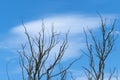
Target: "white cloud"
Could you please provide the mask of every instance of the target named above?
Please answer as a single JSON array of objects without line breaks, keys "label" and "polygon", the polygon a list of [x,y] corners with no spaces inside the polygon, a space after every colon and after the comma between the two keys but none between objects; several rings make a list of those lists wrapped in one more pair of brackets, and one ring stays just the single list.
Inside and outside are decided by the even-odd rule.
[{"label": "white cloud", "polygon": [[[59,15],[61,16],[57,15],[59,16],[55,16],[44,18],[44,21],[46,32],[47,33],[50,33],[52,24],[54,24],[54,28],[56,32],[66,33],[69,29],[70,31],[70,38],[68,39],[72,39],[74,40],[70,40],[70,44],[69,48],[68,48],[66,53],[65,56],[66,59],[73,58],[79,55],[78,51],[80,51],[80,47],[82,48],[84,48],[80,46],[84,46],[84,42],[83,44],[82,41],[77,38],[76,37],[76,35],[80,33],[82,34],[83,32],[83,27],[86,28],[88,27],[90,29],[94,29],[98,28],[100,24],[100,19],[98,15],[98,17],[94,16],[82,15]],[[23,38],[24,34],[24,29],[23,25],[20,25],[13,27],[10,32],[15,36],[10,38],[12,39],[9,40],[10,44],[11,44],[16,47],[17,45],[18,47],[18,44],[25,42],[25,39]],[[29,33],[34,35],[38,34],[39,31],[40,33],[42,22],[42,21],[43,20],[39,19],[37,20],[36,20],[25,23],[24,24],[26,27]],[[110,15],[105,15],[106,17],[110,16],[111,19],[111,16]],[[114,17],[113,14],[112,16]],[[49,34],[45,34],[47,35]],[[73,39],[74,37],[75,39]],[[16,45],[13,45],[14,44]]]},{"label": "white cloud", "polygon": [[[54,24],[55,31],[66,33],[70,28],[71,33],[79,33],[83,31],[83,26],[84,28],[88,27],[90,29],[94,29],[98,27],[99,27],[100,23],[100,19],[99,16],[95,16],[81,15],[71,15],[67,14],[69,15],[63,15],[55,16],[44,18],[44,20],[42,21],[44,21],[47,32],[50,32],[52,24]],[[24,23],[27,29],[30,33],[35,34],[41,30],[41,28],[42,20],[40,19],[32,21],[25,23]],[[19,25],[15,27],[10,31],[13,33],[19,34],[23,34],[24,32],[24,30],[23,25]],[[107,14],[103,15],[103,17],[105,17],[107,19],[112,19],[116,17],[116,15],[105,15]],[[109,21],[108,23],[110,23]]]},{"label": "white cloud", "polygon": [[[44,20],[46,31],[47,32],[49,33],[51,31],[51,27],[52,23],[54,23],[54,27],[56,32],[66,33],[70,28],[69,40],[70,38],[69,45],[69,46],[65,54],[64,59],[65,60],[67,60],[73,58],[79,57],[81,55],[80,52],[80,48],[84,48],[85,44],[84,46],[83,40],[85,39],[82,39],[78,34],[83,34],[83,27],[86,28],[88,27],[90,29],[97,29],[99,26],[100,22],[100,18],[95,16],[91,16],[93,17],[86,15],[64,15],[60,16],[56,16],[44,18]],[[20,44],[25,42],[24,31],[23,25],[20,25],[13,27],[10,31],[11,34],[3,41],[5,46],[7,46],[7,49],[13,49],[17,51],[16,48],[20,47]],[[32,21],[25,23],[24,23],[29,33],[30,33],[34,35],[38,34],[38,33],[41,29],[42,20],[41,19],[37,19],[39,20]],[[77,80],[86,80],[86,78],[84,77],[78,77]],[[5,59],[7,60],[11,60],[11,56],[10,58],[9,56],[8,58]],[[107,17],[109,16],[113,18],[115,16],[111,15],[112,16],[108,15],[107,15]],[[1,47],[2,49],[3,45],[0,45],[0,49]],[[16,58],[16,54],[15,57],[12,56],[13,59],[14,58]],[[77,38],[76,37],[77,34]],[[79,36],[80,38],[78,38]]]},{"label": "white cloud", "polygon": [[[66,33],[70,28],[70,32],[73,33],[79,33],[83,31],[83,27],[89,27],[89,29],[95,28],[98,27],[99,23],[99,18],[97,17],[92,17],[80,15],[67,15],[63,16],[57,16],[45,18],[44,21],[47,33],[48,31],[49,33],[51,29],[51,25],[54,24],[55,31]],[[24,23],[27,29],[30,33],[35,34],[41,30],[42,19],[41,21],[41,19],[39,20],[33,21],[26,23]],[[19,34],[23,34],[24,32],[24,30],[23,25],[21,25],[14,27],[11,31],[14,33]]]}]

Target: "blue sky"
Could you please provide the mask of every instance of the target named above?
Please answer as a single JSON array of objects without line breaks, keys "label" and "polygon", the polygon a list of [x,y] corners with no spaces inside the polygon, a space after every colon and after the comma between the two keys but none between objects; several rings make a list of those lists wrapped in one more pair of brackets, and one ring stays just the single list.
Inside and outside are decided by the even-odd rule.
[{"label": "blue sky", "polygon": [[[111,24],[109,23],[117,17],[117,21],[115,29],[117,32],[118,37],[116,41],[115,46],[113,49],[112,53],[108,58],[106,67],[108,67],[106,71],[106,73],[112,68],[116,67],[120,72],[120,62],[119,64],[120,56],[119,51],[120,43],[119,45],[120,40],[119,38],[120,32],[119,34],[120,29],[119,24],[120,26],[120,18],[119,20],[120,14],[120,9],[119,5],[120,1],[118,0],[0,0],[0,80],[7,80],[6,77],[6,65],[9,61],[10,60],[11,61],[9,65],[10,65],[9,70],[12,76],[11,78],[14,79],[13,77],[16,73],[17,77],[19,74],[19,70],[17,70],[18,65],[17,61],[13,61],[18,59],[17,58],[17,51],[20,47],[20,43],[24,43],[24,33],[23,28],[21,25],[22,18],[27,28],[32,34],[36,34],[38,31],[38,29],[41,24],[41,19],[44,19],[48,32],[49,32],[51,24],[52,24],[53,22],[56,27],[54,28],[59,32],[65,33],[68,29],[70,29],[70,33],[69,38],[70,46],[75,46],[75,48],[71,47],[69,47],[66,55],[65,56],[66,62],[70,59],[76,58],[76,56],[81,55],[80,50],[81,49],[79,48],[84,49],[84,36],[82,36],[83,32],[83,30],[82,32],[83,27],[89,27],[90,29],[97,30],[99,26],[100,22],[99,17],[96,12],[98,11],[103,17],[107,18],[108,22],[108,24]],[[84,65],[84,63],[81,59],[81,63],[77,65]],[[73,65],[73,70],[76,70],[76,65],[74,67]]]}]

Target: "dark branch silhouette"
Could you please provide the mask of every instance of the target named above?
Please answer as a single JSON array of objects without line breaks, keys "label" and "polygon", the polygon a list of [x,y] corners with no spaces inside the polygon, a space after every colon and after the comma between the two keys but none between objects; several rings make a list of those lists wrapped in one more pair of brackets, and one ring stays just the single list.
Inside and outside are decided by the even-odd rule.
[{"label": "dark branch silhouette", "polygon": [[[45,31],[45,27],[43,22],[42,25],[42,29],[40,33],[39,32],[39,36],[34,38],[30,36],[30,34],[28,33],[26,28],[24,24],[23,25],[25,30],[25,34],[26,34],[29,46],[28,47],[27,44],[23,45],[23,44],[21,45],[22,49],[22,51],[19,51],[20,57],[20,64],[22,71],[22,79],[25,80],[50,80],[54,79],[59,80],[66,80],[66,76],[68,72],[67,72],[68,70],[77,59],[72,62],[66,67],[63,67],[62,65],[62,68],[60,67],[61,65],[62,59],[68,46],[68,34],[66,34],[65,38],[61,43],[60,40],[58,38],[59,36],[60,35],[54,32],[54,28],[53,27],[51,31],[51,35],[48,39],[46,36]],[[52,51],[57,45],[58,51],[57,50],[55,54],[54,53],[55,57],[52,57],[52,61],[50,58],[50,55],[53,54]],[[29,51],[28,52],[30,53],[27,53],[27,51],[26,46],[27,48],[29,47]]]},{"label": "dark branch silhouette", "polygon": [[[85,71],[86,77],[87,75],[88,80],[104,80],[105,73],[104,69],[105,71],[105,64],[106,64],[105,62],[107,58],[111,52],[113,48],[115,40],[114,35],[114,29],[116,21],[115,19],[113,23],[111,26],[111,28],[107,28],[107,26],[105,20],[102,20],[104,19],[100,16],[102,15],[99,15],[101,20],[101,24],[100,28],[101,32],[100,30],[101,33],[98,34],[100,34],[100,38],[97,38],[90,29],[89,31],[90,35],[93,42],[92,44],[89,44],[89,42],[87,34],[85,30],[84,31],[85,36],[86,40],[86,44],[88,52],[88,55],[87,53],[89,60],[89,68],[85,67],[83,67]],[[112,72],[111,72],[109,77],[108,80],[111,80],[111,78],[113,75],[114,71]]]}]

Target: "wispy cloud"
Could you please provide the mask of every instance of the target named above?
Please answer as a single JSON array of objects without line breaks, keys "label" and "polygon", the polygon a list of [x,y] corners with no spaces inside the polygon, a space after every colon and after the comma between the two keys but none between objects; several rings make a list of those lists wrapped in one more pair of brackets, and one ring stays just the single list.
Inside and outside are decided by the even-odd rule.
[{"label": "wispy cloud", "polygon": [[[88,27],[90,29],[94,29],[98,27],[99,27],[100,21],[100,20],[99,16],[95,16],[81,15],[62,15],[58,16],[55,16],[44,18],[43,22],[44,21],[47,32],[49,32],[51,29],[52,24],[54,24],[54,27],[56,31],[66,33],[64,32],[68,31],[69,28],[71,32],[72,33],[79,33],[83,31],[83,26],[84,28]],[[40,19],[38,20],[33,21],[25,23],[24,23],[29,32],[33,33],[34,34],[40,31],[41,29],[42,20]],[[24,33],[24,30],[23,25],[19,25],[15,27],[11,30],[11,32],[19,34]],[[112,19],[115,18],[115,15],[105,15],[103,16],[107,19],[108,18]]]},{"label": "wispy cloud", "polygon": [[[69,46],[65,54],[63,59],[65,60],[63,61],[79,57],[81,56],[80,49],[84,49],[85,51],[85,45],[83,35],[84,34],[83,31],[83,26],[86,29],[87,28],[96,30],[100,25],[100,18],[97,16],[81,15],[61,15],[59,16],[60,15],[56,16],[48,17],[44,18],[45,29],[46,27],[46,35],[48,35],[47,33],[50,33],[52,24],[54,24],[54,28],[56,32],[60,32],[64,34],[69,30],[70,30],[69,39]],[[23,25],[19,25],[14,27],[10,30],[9,34],[10,33],[8,37],[3,41],[2,40],[2,44],[0,44],[0,48],[4,48],[9,51],[12,49],[12,52],[15,53],[18,51],[15,49],[21,49],[19,48],[21,43],[25,43],[26,42],[25,37]],[[37,19],[39,20],[36,20],[25,23],[23,24],[25,25],[27,29],[30,34],[37,35],[38,33],[41,29],[42,20],[41,19]],[[6,57],[6,61],[15,59],[17,58],[16,54],[11,56]],[[77,80],[84,80],[86,79],[83,75],[82,79],[81,77],[77,77]],[[107,17],[109,16],[113,18],[115,17],[112,15],[107,15]],[[50,58],[53,58],[54,54],[53,56]],[[119,34],[118,31],[117,33]],[[17,67],[16,65],[15,67]],[[6,46],[8,47],[5,47]],[[18,72],[19,74],[19,71]]]},{"label": "wispy cloud", "polygon": [[[83,31],[83,27],[89,27],[89,29],[93,29],[97,27],[98,27],[99,23],[99,17],[91,17],[83,15],[65,15],[61,16],[56,16],[45,18],[44,21],[47,33],[48,32],[50,32],[52,24],[54,24],[55,31],[56,31],[60,32],[65,33],[70,29],[71,34],[74,33],[79,33]],[[41,20],[37,20],[26,23],[24,23],[26,27],[29,32],[35,34],[39,32],[41,28],[42,20],[40,19]],[[23,25],[20,25],[15,27],[10,31],[17,34],[21,34],[25,32],[24,31]]]},{"label": "wispy cloud", "polygon": [[[48,35],[48,33],[50,33],[52,25],[53,24],[54,24],[54,28],[56,32],[66,33],[69,29],[70,30],[70,34],[68,35],[70,35],[69,40],[70,38],[69,44],[70,42],[69,46],[70,45],[65,55],[65,59],[69,59],[69,58],[73,57],[73,58],[81,54],[77,52],[80,51],[80,48],[84,48],[83,38],[77,38],[80,36],[76,37],[77,34],[81,34],[82,36],[83,32],[83,27],[86,28],[92,29],[96,29],[98,28],[100,24],[100,20],[99,16],[95,16],[83,15],[59,15],[57,16],[48,17],[44,18],[44,23],[46,31],[46,35]],[[12,38],[6,41],[10,41],[8,42],[13,44],[12,45],[16,47],[17,46],[19,45],[17,44],[23,43],[25,42],[25,38],[23,38],[24,36],[24,29],[23,25],[19,25],[14,27],[10,31],[13,36],[14,34],[14,38],[12,35]],[[40,33],[42,22],[42,21],[43,20],[39,19],[37,20],[36,20],[25,23],[24,24],[26,27],[29,33],[34,35],[38,34],[39,31]],[[112,15],[105,15],[105,17],[109,17],[110,16],[110,18],[114,18],[114,16]]]}]

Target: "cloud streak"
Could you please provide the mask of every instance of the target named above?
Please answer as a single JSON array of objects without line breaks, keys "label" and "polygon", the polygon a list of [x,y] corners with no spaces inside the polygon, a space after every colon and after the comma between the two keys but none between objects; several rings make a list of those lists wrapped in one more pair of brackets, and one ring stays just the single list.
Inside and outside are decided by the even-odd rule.
[{"label": "cloud streak", "polygon": [[[100,25],[100,18],[95,16],[83,15],[61,15],[59,16],[60,15],[56,16],[48,17],[44,18],[44,22],[46,30],[46,35],[51,32],[51,28],[52,24],[54,24],[54,28],[56,32],[60,32],[60,33],[64,34],[69,30],[70,30],[69,37],[69,46],[63,58],[64,60],[62,61],[68,61],[68,60],[76,58],[81,56],[80,49],[84,49],[85,51],[85,45],[83,35],[84,34],[83,31],[83,26],[86,29],[87,28],[96,30]],[[20,25],[13,27],[10,31],[8,35],[9,35],[4,41],[3,40],[1,45],[0,43],[0,49],[6,48],[5,49],[8,51],[12,51],[12,53],[17,53],[17,49],[18,50],[20,49],[20,45],[21,43],[25,43],[26,42],[25,38],[26,39],[24,32],[24,30],[23,25]],[[33,36],[38,34],[39,31],[40,33],[42,21],[43,20],[39,19],[37,20],[36,20],[25,23],[23,24],[26,26],[27,30],[30,34],[33,34]],[[17,58],[16,54],[13,54],[11,58],[11,56],[4,57],[7,59],[5,59],[6,61],[10,60],[17,59],[16,56]],[[81,78],[78,77],[77,80],[85,80],[85,77],[84,76]],[[115,32],[118,34],[119,34],[119,32]],[[53,58],[54,54],[53,56],[50,58]],[[17,67],[16,65],[13,67]],[[111,15],[110,17],[112,17]],[[56,51],[55,49],[54,51]]]},{"label": "cloud streak", "polygon": [[[70,29],[71,34],[79,33],[83,31],[83,27],[89,27],[89,29],[93,29],[97,27],[98,27],[99,23],[99,18],[97,17],[91,17],[80,15],[67,15],[62,16],[56,16],[45,18],[44,21],[47,32],[50,32],[52,24],[54,24],[54,27],[55,31],[65,33]],[[30,22],[24,23],[26,27],[29,32],[35,34],[39,32],[41,28],[42,21],[41,19],[39,20],[32,21]],[[23,25],[21,25],[14,27],[11,31],[11,32],[16,34],[20,34],[24,33],[24,30]]]},{"label": "cloud streak", "polygon": [[[55,16],[44,18],[44,23],[46,32],[46,35],[48,35],[51,31],[52,24],[54,24],[54,28],[56,32],[59,32],[64,34],[69,30],[70,30],[69,39],[70,39],[69,41],[69,45],[70,45],[65,55],[65,59],[68,59],[73,58],[79,55],[80,55],[78,51],[80,51],[80,48],[84,48],[84,46],[85,46],[83,42],[85,40],[82,38],[78,38],[79,36],[76,37],[77,34],[81,34],[82,36],[83,32],[83,26],[86,30],[86,28],[93,29],[97,29],[99,27],[100,23],[100,18],[95,16],[81,15],[57,15],[59,16]],[[25,42],[24,33],[24,29],[23,25],[20,25],[13,27],[10,32],[12,33],[10,34],[16,35],[9,40],[12,45],[15,44],[14,47],[18,46],[18,44],[23,43]],[[27,29],[27,30],[30,34],[37,35],[39,31],[40,33],[42,22],[43,22],[41,19],[37,19],[39,20],[36,20],[25,23],[24,24]],[[110,16],[111,17],[110,15],[105,15],[106,17]]]}]

